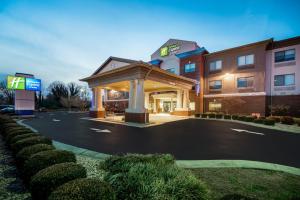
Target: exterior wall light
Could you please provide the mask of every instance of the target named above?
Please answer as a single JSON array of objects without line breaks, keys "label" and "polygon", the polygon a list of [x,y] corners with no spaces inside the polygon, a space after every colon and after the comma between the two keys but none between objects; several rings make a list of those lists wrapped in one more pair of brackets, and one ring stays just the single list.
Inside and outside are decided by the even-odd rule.
[{"label": "exterior wall light", "polygon": [[224,79],[227,80],[229,80],[233,78],[233,74],[227,73],[224,75]]}]

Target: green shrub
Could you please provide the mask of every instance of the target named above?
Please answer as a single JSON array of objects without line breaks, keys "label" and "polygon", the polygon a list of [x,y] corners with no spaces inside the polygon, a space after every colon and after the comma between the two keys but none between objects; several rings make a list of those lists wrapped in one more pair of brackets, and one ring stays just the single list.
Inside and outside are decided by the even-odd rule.
[{"label": "green shrub", "polygon": [[256,200],[258,199],[248,197],[238,194],[229,194],[224,196],[219,200]]},{"label": "green shrub", "polygon": [[223,118],[223,114],[217,114],[214,116],[218,119],[222,119]]},{"label": "green shrub", "polygon": [[254,119],[253,123],[254,121],[254,123],[263,124],[264,123],[264,119],[258,118],[259,119]]},{"label": "green shrub", "polygon": [[16,130],[23,129],[24,129],[24,128],[17,124],[13,123],[8,123],[10,124],[4,124],[1,131],[3,136],[6,137],[7,134]]},{"label": "green shrub", "polygon": [[52,140],[49,139],[43,136],[36,136],[32,137],[17,141],[17,142],[11,145],[11,149],[12,149],[14,153],[16,153],[18,152],[25,147],[37,144],[52,144]]},{"label": "green shrub", "polygon": [[8,141],[6,142],[10,145],[11,145],[15,143],[20,140],[32,137],[39,136],[40,136],[40,134],[34,133],[28,133],[24,134],[18,135],[12,138]]},{"label": "green shrub", "polygon": [[80,178],[86,178],[86,169],[81,165],[75,163],[69,162],[65,163],[62,163],[53,165],[41,170],[34,175],[31,179],[30,183],[30,187],[31,195],[33,200],[47,199],[51,192],[53,191],[59,186],[69,181]]},{"label": "green shrub", "polygon": [[280,123],[281,117],[279,116],[270,116],[265,119],[270,119],[275,121],[276,123]]},{"label": "green shrub", "polygon": [[155,165],[152,163],[138,163],[131,167],[128,172],[124,173],[120,173],[113,175],[109,174],[103,179],[108,181],[116,193],[117,199],[126,199],[130,200],[141,199],[183,199],[187,200],[192,199],[208,199],[208,191],[205,185],[193,175],[190,172],[178,167],[175,165]]},{"label": "green shrub", "polygon": [[111,156],[105,159],[105,161],[101,163],[100,168],[104,170],[113,174],[124,172],[126,172],[133,166],[139,163],[151,163],[157,165],[163,165],[174,164],[175,160],[173,156],[169,154],[151,154],[147,155],[133,154],[127,154],[121,156],[117,155]]},{"label": "green shrub", "polygon": [[252,122],[257,118],[254,116],[246,116],[245,119],[246,122]]},{"label": "green shrub", "polygon": [[282,124],[293,125],[294,123],[294,119],[292,117],[288,116],[284,116],[282,117],[281,118],[281,122]]},{"label": "green shrub", "polygon": [[24,148],[17,153],[16,157],[16,161],[17,165],[19,168],[23,167],[25,161],[27,160],[33,155],[39,152],[50,150],[52,150],[55,148],[51,145],[45,144],[36,144]]},{"label": "green shrub", "polygon": [[61,150],[51,150],[47,151],[44,151],[37,153],[33,155],[27,160],[25,161],[24,166],[22,172],[22,177],[26,185],[27,184],[29,183],[31,177],[39,171],[48,167],[52,165],[61,163],[66,162],[76,162],[76,158],[74,154],[72,152]]},{"label": "green shrub", "polygon": [[238,120],[239,116],[237,115],[232,115],[232,119],[234,120]]},{"label": "green shrub", "polygon": [[231,115],[227,115],[229,114],[225,115],[224,114],[224,119],[231,119]]},{"label": "green shrub", "polygon": [[209,113],[208,116],[210,118],[216,118],[216,114],[214,113]]},{"label": "green shrub", "polygon": [[238,117],[239,122],[240,121],[246,121],[246,116],[240,115]]},{"label": "green shrub", "polygon": [[275,125],[275,120],[271,119],[265,119],[263,123],[266,125]]},{"label": "green shrub", "polygon": [[200,116],[200,113],[196,113],[195,116],[197,118],[201,117]]},{"label": "green shrub", "polygon": [[32,133],[32,131],[30,130],[25,129],[22,129],[18,130],[11,132],[6,135],[5,140],[8,142],[14,137],[18,135],[26,134],[28,133]]},{"label": "green shrub", "polygon": [[51,194],[48,199],[49,200],[103,200],[116,200],[114,192],[109,184],[100,180],[96,179],[85,178],[83,179],[76,179],[65,184],[59,187],[53,192]]},{"label": "green shrub", "polygon": [[202,115],[201,113],[201,118],[207,118],[207,114],[203,113]]}]

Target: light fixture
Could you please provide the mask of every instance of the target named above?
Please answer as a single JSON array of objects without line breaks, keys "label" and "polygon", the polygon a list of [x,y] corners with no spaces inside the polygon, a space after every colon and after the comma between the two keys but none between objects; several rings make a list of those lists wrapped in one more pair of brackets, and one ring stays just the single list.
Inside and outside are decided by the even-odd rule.
[{"label": "light fixture", "polygon": [[233,74],[227,73],[224,75],[224,79],[227,80],[229,80],[233,78]]}]

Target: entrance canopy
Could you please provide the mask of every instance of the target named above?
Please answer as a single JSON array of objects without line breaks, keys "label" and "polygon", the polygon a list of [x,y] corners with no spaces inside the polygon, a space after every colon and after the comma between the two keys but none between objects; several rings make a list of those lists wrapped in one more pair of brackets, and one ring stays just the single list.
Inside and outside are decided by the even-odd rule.
[{"label": "entrance canopy", "polygon": [[123,91],[129,91],[129,81],[132,80],[141,79],[145,80],[144,88],[145,92],[166,91],[172,89],[186,89],[190,90],[198,81],[191,79],[168,72],[157,67],[144,62],[138,62],[129,65],[112,70],[85,78],[81,79],[81,81],[88,82],[90,88],[99,87],[116,90]]}]

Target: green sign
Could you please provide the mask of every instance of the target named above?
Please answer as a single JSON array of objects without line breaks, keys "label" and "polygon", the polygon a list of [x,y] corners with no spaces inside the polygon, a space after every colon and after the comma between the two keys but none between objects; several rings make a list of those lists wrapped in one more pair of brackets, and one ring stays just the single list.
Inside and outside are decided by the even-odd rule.
[{"label": "green sign", "polygon": [[8,76],[7,79],[7,89],[21,90],[25,90],[25,77],[18,77],[12,76]]},{"label": "green sign", "polygon": [[160,50],[160,56],[162,57],[167,56],[173,54],[175,54],[180,48],[179,44],[174,44],[164,47],[163,46]]},{"label": "green sign", "polygon": [[168,46],[161,48],[160,51],[160,55],[161,57],[168,56],[169,51],[168,50]]}]

